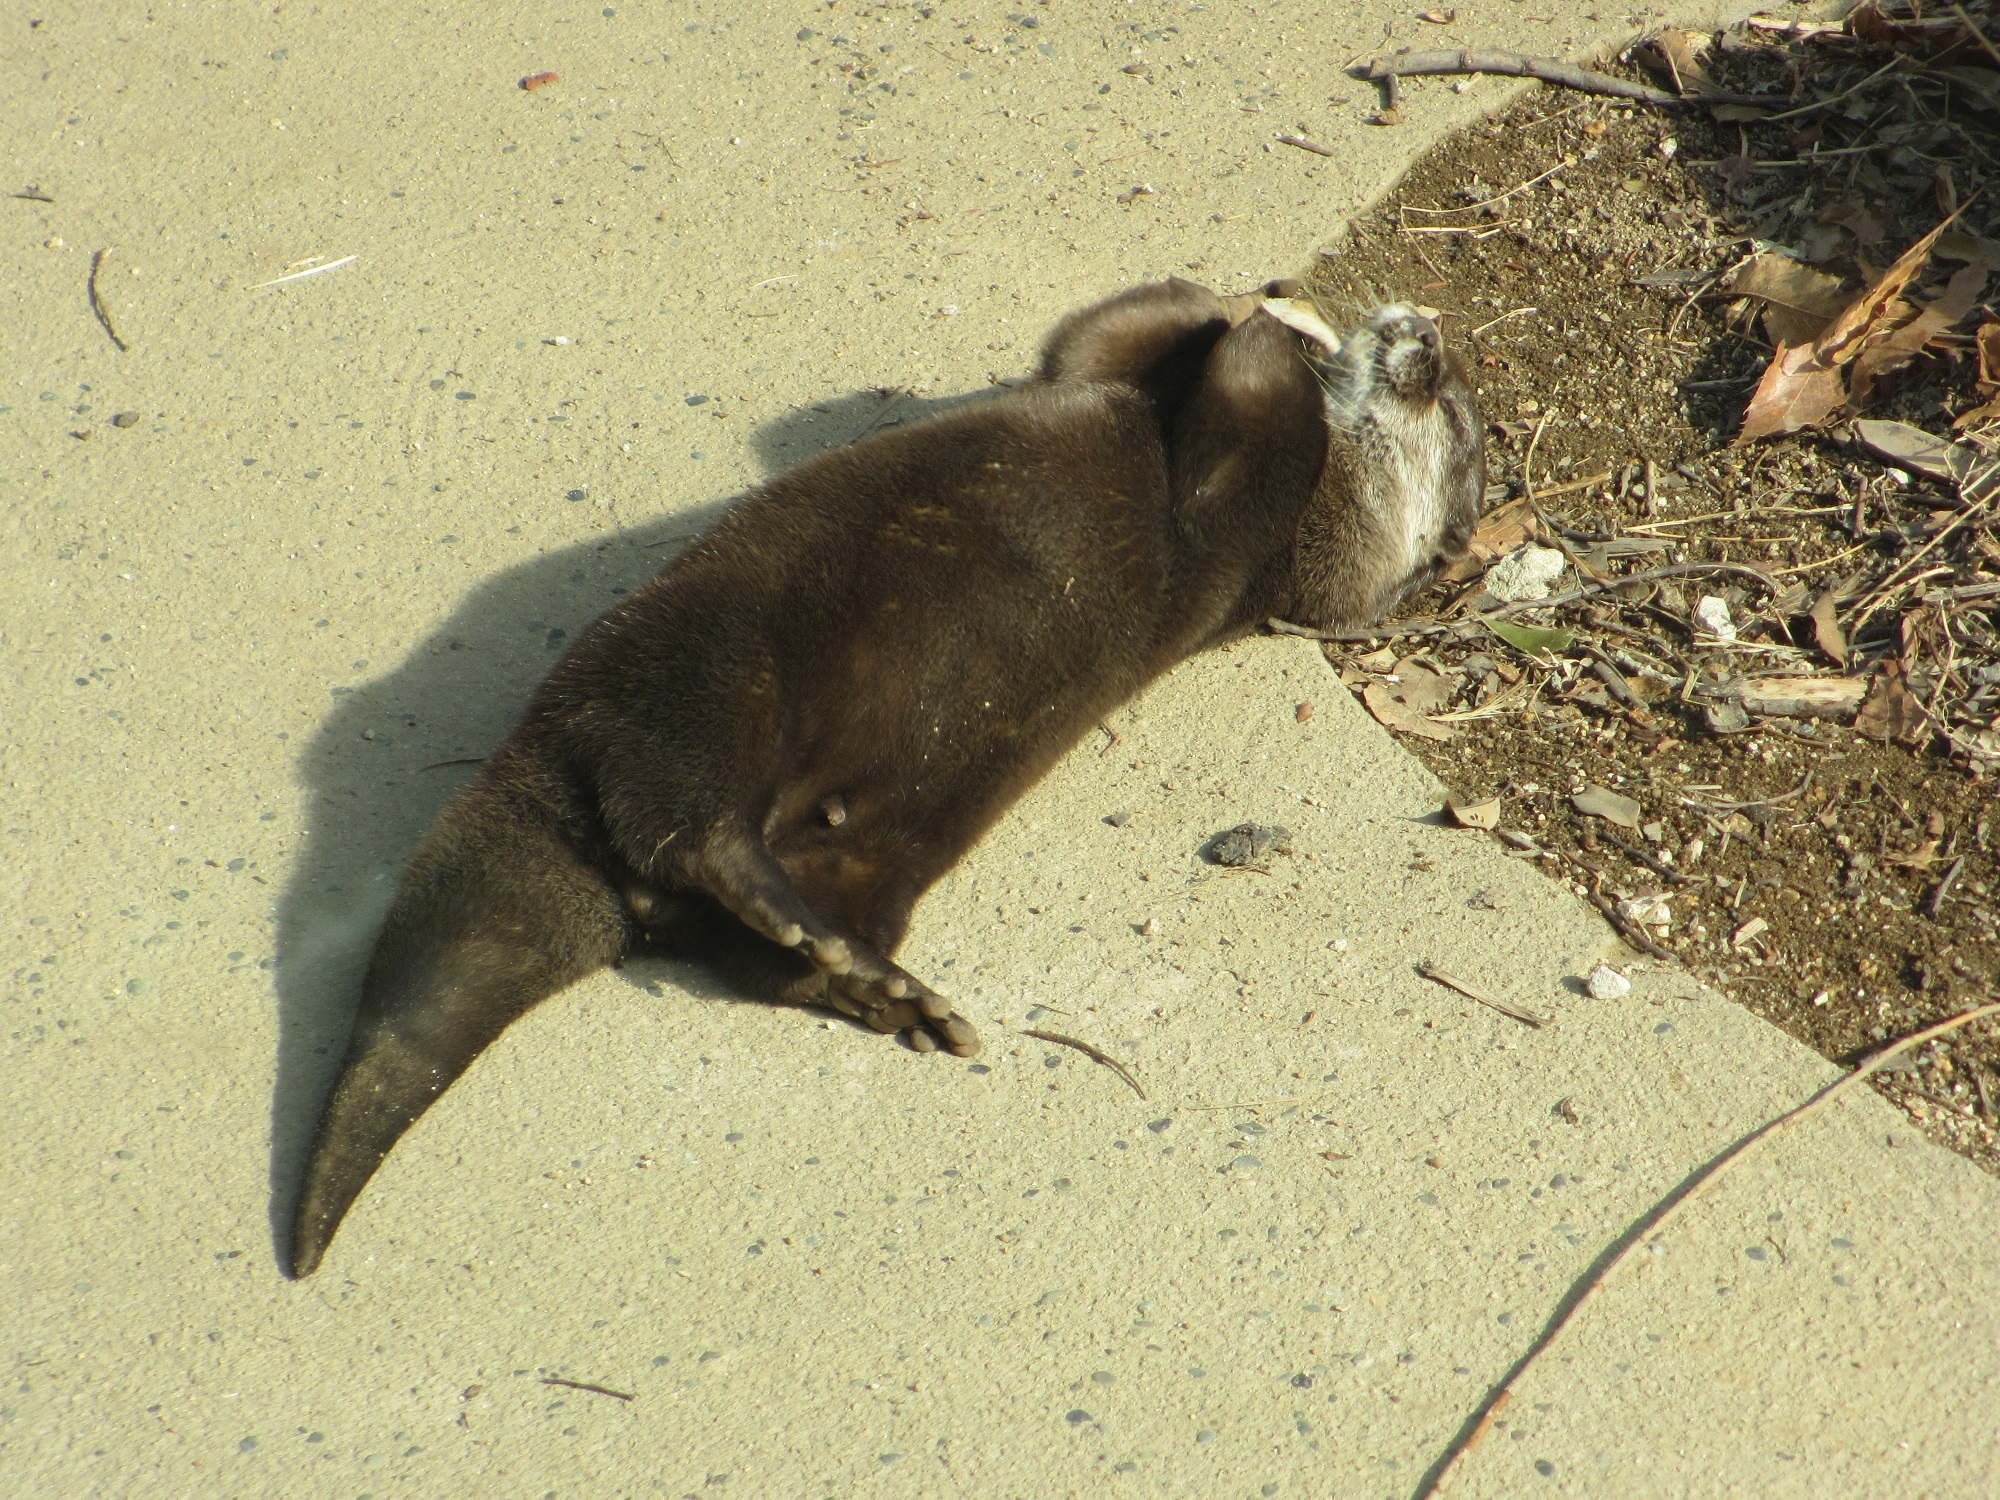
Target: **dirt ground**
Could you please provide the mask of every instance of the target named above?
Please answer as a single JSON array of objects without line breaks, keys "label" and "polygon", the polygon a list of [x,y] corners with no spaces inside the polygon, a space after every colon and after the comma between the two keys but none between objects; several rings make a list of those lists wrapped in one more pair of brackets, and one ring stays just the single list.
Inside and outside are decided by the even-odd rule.
[{"label": "dirt ground", "polygon": [[[1662,895],[1670,926],[1621,925],[1831,1059],[1847,1062],[1990,995],[2000,966],[2000,826],[1987,739],[2000,664],[1985,585],[2000,568],[1985,503],[1871,457],[1842,411],[1822,427],[1733,447],[1752,390],[1772,356],[1771,323],[1731,290],[1731,270],[1774,244],[1857,290],[1960,205],[1988,172],[1993,119],[1907,81],[1844,37],[1803,40],[1747,31],[1706,52],[1717,86],[1841,103],[1787,120],[1729,121],[1548,88],[1428,156],[1315,276],[1314,294],[1343,311],[1392,295],[1433,308],[1474,376],[1492,432],[1489,508],[1535,485],[1543,539],[1606,577],[1690,563],[1733,563],[1508,618],[1574,634],[1549,650],[1522,650],[1481,623],[1478,579],[1437,587],[1406,609],[1424,628],[1324,646],[1355,690],[1388,694],[1432,727],[1400,736],[1465,803],[1500,798],[1495,838],[1617,916]],[[1999,1173],[2000,1029],[1981,1022],[1880,1076],[1876,1085],[1932,1138]],[[1824,596],[1844,617],[1847,678],[1904,670],[1925,710],[1886,719],[1895,704],[1829,717],[1743,715],[1716,708],[1715,685],[1759,671],[1840,675],[1808,612]],[[1986,400],[1970,336],[1947,335],[1869,395],[1866,416],[1901,420],[1951,441],[1953,418]],[[1966,206],[1952,227],[1988,246],[2000,231],[2000,201]],[[1709,594],[1728,604],[1738,638],[1725,642],[1695,626],[1690,607]],[[1579,810],[1572,798],[1595,786],[1633,800],[1615,819]],[[1983,441],[1977,422],[1957,435],[1969,453]]]}]

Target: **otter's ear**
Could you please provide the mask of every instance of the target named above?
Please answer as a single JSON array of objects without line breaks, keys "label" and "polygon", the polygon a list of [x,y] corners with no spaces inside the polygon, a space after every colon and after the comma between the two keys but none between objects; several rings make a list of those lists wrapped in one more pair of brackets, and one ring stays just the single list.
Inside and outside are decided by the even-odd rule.
[{"label": "otter's ear", "polygon": [[1340,335],[1327,324],[1310,302],[1300,298],[1273,298],[1263,301],[1262,309],[1282,323],[1324,347],[1322,358],[1331,358],[1339,353],[1342,343]]}]

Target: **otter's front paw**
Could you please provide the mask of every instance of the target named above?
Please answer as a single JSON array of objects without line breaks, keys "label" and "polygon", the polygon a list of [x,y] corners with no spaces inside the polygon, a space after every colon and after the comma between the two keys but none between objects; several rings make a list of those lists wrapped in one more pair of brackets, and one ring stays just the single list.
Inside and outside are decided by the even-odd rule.
[{"label": "otter's front paw", "polygon": [[898,966],[856,945],[852,965],[845,974],[829,976],[828,999],[834,1007],[882,1033],[901,1032],[915,1050],[927,1052],[945,1049],[960,1057],[974,1057],[980,1048],[975,1027],[951,1008],[950,1002]]}]

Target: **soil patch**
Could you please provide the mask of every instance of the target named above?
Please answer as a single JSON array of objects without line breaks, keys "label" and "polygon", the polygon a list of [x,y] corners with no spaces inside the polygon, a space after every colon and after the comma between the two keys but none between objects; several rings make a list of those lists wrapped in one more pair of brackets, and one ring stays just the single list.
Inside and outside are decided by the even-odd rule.
[{"label": "soil patch", "polygon": [[[2000,81],[1973,34],[1872,12],[1847,28],[1669,36],[1655,47],[1733,93],[1770,94],[1772,107],[1669,111],[1547,88],[1425,158],[1313,278],[1314,295],[1344,313],[1393,297],[1433,308],[1472,374],[1493,432],[1488,518],[1477,563],[1415,601],[1398,628],[1324,646],[1344,678],[1465,803],[1500,797],[1497,839],[1605,909],[1637,949],[1671,956],[1829,1058],[1844,1063],[1992,995],[2000,960],[2000,816],[1994,789],[2000,697],[2000,550],[1991,519],[2000,420],[1966,416],[1992,401],[2000,343],[2000,202],[1987,187],[1998,115],[1974,74]],[[1984,1021],[1885,1072],[1876,1085],[1932,1137],[1999,1173],[2000,1028]],[[1736,444],[1754,392],[1766,403],[1779,378],[1765,374],[1873,294],[1868,346],[1902,338],[1903,357],[1843,364],[1844,399],[1800,430]],[[1522,546],[1562,566],[1550,606],[1503,596],[1533,584],[1480,573]],[[1932,464],[1884,462],[1867,439],[1905,445],[1928,435]]]}]

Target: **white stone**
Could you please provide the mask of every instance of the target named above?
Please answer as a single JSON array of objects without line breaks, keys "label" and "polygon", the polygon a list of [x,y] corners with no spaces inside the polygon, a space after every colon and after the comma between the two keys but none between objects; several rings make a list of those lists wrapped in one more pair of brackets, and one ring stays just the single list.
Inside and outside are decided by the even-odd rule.
[{"label": "white stone", "polygon": [[1564,570],[1567,561],[1560,551],[1531,544],[1526,544],[1507,557],[1492,565],[1484,576],[1485,587],[1492,596],[1508,603],[1546,598],[1550,593],[1551,586]]},{"label": "white stone", "polygon": [[1727,603],[1718,596],[1704,596],[1697,603],[1693,612],[1695,623],[1705,633],[1723,641],[1733,641],[1737,639],[1737,633]]},{"label": "white stone", "polygon": [[1607,964],[1599,963],[1587,978],[1587,991],[1594,999],[1609,1000],[1621,998],[1628,994],[1632,988],[1631,981]]},{"label": "white stone", "polygon": [[1668,898],[1662,895],[1648,895],[1619,902],[1616,909],[1621,917],[1640,926],[1664,929],[1671,925],[1672,915]]}]

